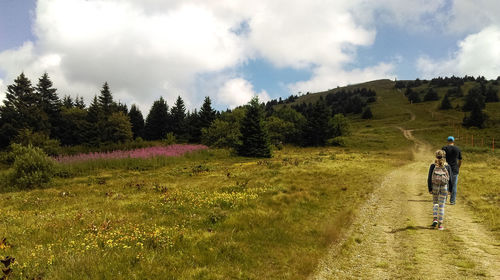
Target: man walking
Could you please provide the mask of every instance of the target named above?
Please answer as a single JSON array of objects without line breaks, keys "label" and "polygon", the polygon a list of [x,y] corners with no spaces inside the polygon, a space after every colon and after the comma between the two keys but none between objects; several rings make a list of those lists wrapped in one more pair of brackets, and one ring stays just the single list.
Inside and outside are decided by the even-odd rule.
[{"label": "man walking", "polygon": [[459,147],[455,146],[454,141],[454,136],[449,136],[447,140],[448,144],[442,148],[446,153],[446,159],[447,163],[451,166],[452,172],[452,188],[453,189],[449,190],[450,196],[450,205],[455,205],[456,200],[457,188],[459,170],[462,162],[462,158],[461,151]]}]

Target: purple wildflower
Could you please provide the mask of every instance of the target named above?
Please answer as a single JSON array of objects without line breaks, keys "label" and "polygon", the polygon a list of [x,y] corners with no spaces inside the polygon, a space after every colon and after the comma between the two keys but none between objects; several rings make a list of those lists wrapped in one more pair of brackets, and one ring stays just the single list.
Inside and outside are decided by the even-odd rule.
[{"label": "purple wildflower", "polygon": [[84,154],[80,154],[68,156],[58,156],[54,159],[60,163],[68,163],[92,160],[101,159],[110,159],[133,158],[149,158],[159,156],[171,157],[180,156],[187,153],[195,151],[200,150],[208,149],[208,147],[203,145],[183,145],[175,144],[177,145],[151,147],[132,150],[126,151],[118,150],[110,152],[97,152]]}]

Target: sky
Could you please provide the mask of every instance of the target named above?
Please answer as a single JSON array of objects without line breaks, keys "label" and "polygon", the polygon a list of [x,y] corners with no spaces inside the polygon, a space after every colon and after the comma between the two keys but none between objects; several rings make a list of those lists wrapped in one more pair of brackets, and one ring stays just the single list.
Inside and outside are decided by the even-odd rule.
[{"label": "sky", "polygon": [[35,84],[44,72],[48,73],[59,95],[82,96],[87,103],[99,92],[104,82],[108,82],[115,100],[130,105],[135,103],[146,115],[153,102],[162,96],[171,107],[180,95],[190,110],[200,107],[205,97],[209,96],[219,111],[245,104],[254,96],[258,96],[261,101],[326,90],[337,87],[378,79],[425,79],[441,76],[482,75],[491,80],[500,76],[500,9],[500,1],[492,0],[377,0],[246,0],[0,0],[0,101],[4,98],[7,87],[23,72]]}]

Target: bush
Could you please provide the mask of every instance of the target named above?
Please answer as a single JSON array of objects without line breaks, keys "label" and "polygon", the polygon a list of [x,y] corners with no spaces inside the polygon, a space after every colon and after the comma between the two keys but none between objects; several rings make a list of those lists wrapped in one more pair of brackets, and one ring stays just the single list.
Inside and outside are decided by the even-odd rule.
[{"label": "bush", "polygon": [[202,128],[202,143],[206,145],[211,147],[222,148],[235,148],[241,144],[240,138],[241,134],[237,122],[233,122],[225,121],[220,119],[216,119],[208,128]]},{"label": "bush", "polygon": [[341,136],[338,136],[330,139],[328,139],[327,144],[331,146],[345,146],[346,144],[345,137]]},{"label": "bush", "polygon": [[60,152],[60,141],[55,139],[50,139],[48,135],[42,132],[34,132],[29,129],[21,129],[19,133],[14,142],[20,144],[24,146],[32,145],[32,146],[41,148],[45,153],[51,156],[57,156]]},{"label": "bush", "polygon": [[25,146],[13,144],[12,149],[14,160],[10,176],[10,180],[12,184],[22,189],[31,189],[36,187],[40,187],[49,182],[54,174],[55,168],[55,162],[44,153],[42,149],[35,147],[31,145]]},{"label": "bush", "polygon": [[176,137],[175,136],[173,132],[170,132],[166,134],[165,139],[163,139],[163,143],[168,146],[168,145],[172,145],[177,143]]}]

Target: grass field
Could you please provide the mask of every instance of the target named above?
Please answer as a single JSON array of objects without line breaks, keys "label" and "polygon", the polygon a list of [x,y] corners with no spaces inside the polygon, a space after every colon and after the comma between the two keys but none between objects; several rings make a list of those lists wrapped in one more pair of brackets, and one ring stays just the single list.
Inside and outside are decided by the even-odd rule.
[{"label": "grass field", "polygon": [[[7,245],[0,246],[0,257],[11,256],[16,258],[11,279],[307,279],[330,244],[338,240],[354,218],[358,207],[390,171],[412,161],[412,142],[404,138],[398,127],[413,130],[413,134],[436,148],[441,147],[448,135],[455,133],[464,113],[454,110],[436,111],[439,101],[410,105],[402,93],[393,88],[393,81],[383,80],[362,85],[376,90],[378,101],[371,107],[375,118],[367,121],[351,115],[352,135],[346,138],[346,147],[304,148],[287,147],[274,153],[273,158],[263,160],[236,157],[224,150],[207,150],[175,158],[103,160],[69,164],[59,167],[59,177],[46,188],[28,191],[5,189],[0,193],[0,238],[7,238]],[[464,150],[464,161],[459,180],[459,203],[466,202],[480,221],[499,234],[500,199],[499,154],[487,145],[474,147],[462,137],[457,137],[457,142]],[[500,119],[500,104],[487,104],[491,127],[483,130],[460,128],[461,134],[487,139],[500,138],[497,124]],[[429,164],[434,156],[429,153]],[[306,98],[318,98],[309,94]]]},{"label": "grass field", "polygon": [[182,158],[176,158],[160,167],[142,171],[111,168],[72,178],[55,180],[47,189],[28,191],[13,191],[0,194],[0,208],[2,212],[0,231],[10,245],[0,255],[12,255],[18,260],[13,267],[14,279],[41,277],[45,279],[166,279],[214,279],[241,278],[261,279],[282,278],[304,279],[316,267],[316,262],[331,242],[336,240],[355,215],[356,208],[392,165],[403,164],[402,160],[386,161],[387,157],[396,156],[385,153],[347,152],[340,148],[299,149],[290,147],[276,153],[271,160],[256,160],[233,157],[224,151],[210,151]]}]

